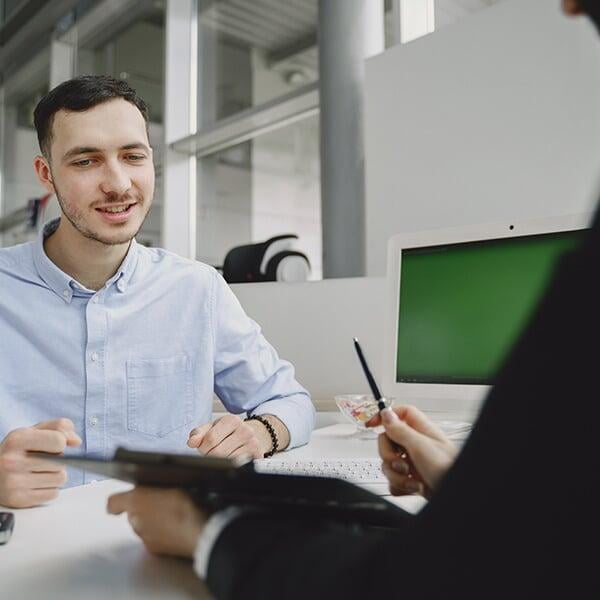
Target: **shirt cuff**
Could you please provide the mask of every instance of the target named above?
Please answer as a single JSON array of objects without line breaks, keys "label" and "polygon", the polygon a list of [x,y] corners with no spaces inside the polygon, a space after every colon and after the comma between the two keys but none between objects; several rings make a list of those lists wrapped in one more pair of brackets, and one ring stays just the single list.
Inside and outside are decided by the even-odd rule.
[{"label": "shirt cuff", "polygon": [[287,428],[290,436],[290,442],[287,450],[306,444],[310,440],[310,436],[314,427],[316,416],[315,408],[309,396],[304,394],[297,394],[289,397],[272,399],[264,402],[248,412],[248,414],[255,415],[272,415],[280,419]]},{"label": "shirt cuff", "polygon": [[238,507],[231,506],[221,511],[214,513],[208,520],[198,540],[194,556],[194,569],[197,575],[204,580],[206,579],[211,552],[219,536],[232,521],[244,513],[244,510]]}]

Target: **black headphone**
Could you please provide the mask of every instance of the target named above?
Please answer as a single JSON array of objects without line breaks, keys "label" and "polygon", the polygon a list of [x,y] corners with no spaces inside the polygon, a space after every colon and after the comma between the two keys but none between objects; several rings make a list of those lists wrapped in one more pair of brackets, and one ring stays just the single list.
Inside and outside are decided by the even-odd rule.
[{"label": "black headphone", "polygon": [[262,281],[306,281],[310,273],[310,262],[307,256],[301,252],[291,249],[291,240],[299,238],[294,234],[286,234],[273,237],[264,242],[240,246],[232,249],[226,255],[222,269],[224,279],[229,283],[257,282]]}]

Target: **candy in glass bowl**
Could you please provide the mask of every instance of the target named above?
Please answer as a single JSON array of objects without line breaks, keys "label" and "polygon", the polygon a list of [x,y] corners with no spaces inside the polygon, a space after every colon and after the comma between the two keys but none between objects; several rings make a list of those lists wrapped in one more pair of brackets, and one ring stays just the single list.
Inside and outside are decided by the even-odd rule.
[{"label": "candy in glass bowl", "polygon": [[[342,414],[352,423],[357,426],[357,432],[360,437],[372,438],[377,436],[379,432],[379,428],[367,428],[366,423],[379,412],[378,402],[372,395],[360,394],[345,394],[335,396],[335,402]],[[381,398],[386,407],[392,406],[394,400],[390,398]]]}]

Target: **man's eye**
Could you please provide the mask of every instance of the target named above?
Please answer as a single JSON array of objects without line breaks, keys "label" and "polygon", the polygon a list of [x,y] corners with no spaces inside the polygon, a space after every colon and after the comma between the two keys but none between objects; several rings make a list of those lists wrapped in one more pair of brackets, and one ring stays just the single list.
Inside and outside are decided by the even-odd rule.
[{"label": "man's eye", "polygon": [[127,158],[132,161],[140,161],[146,158],[145,157],[144,155],[139,155],[136,154],[132,155],[128,155]]},{"label": "man's eye", "polygon": [[84,160],[77,161],[73,163],[76,166],[84,167],[89,166],[92,162],[92,160],[90,159],[82,159]]}]

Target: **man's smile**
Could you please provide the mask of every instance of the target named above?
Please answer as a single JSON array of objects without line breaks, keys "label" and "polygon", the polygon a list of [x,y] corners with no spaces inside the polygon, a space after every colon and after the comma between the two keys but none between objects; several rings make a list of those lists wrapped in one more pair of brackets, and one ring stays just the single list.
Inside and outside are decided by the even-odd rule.
[{"label": "man's smile", "polygon": [[127,202],[129,203],[112,204],[94,209],[103,216],[104,219],[112,223],[126,221],[131,215],[135,209],[137,202]]}]

